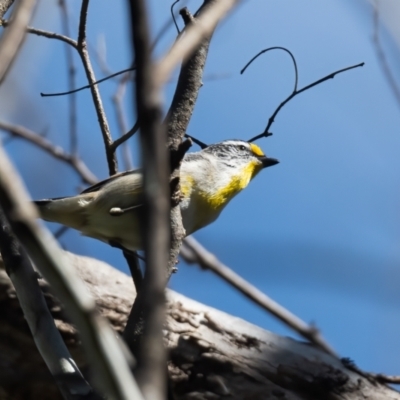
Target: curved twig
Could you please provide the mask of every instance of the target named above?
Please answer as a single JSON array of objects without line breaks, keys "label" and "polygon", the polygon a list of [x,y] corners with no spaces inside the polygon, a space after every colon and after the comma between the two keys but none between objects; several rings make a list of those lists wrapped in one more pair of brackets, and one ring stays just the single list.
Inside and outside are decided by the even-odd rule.
[{"label": "curved twig", "polygon": [[257,140],[263,137],[267,137],[271,135],[269,130],[279,112],[283,107],[285,105],[296,96],[301,93],[321,83],[330,79],[333,79],[336,75],[346,71],[360,67],[364,66],[364,62],[363,62],[356,65],[350,66],[334,72],[306,86],[299,90],[293,92],[278,106],[272,115],[269,119],[266,127],[264,132],[248,140],[250,142]]},{"label": "curved twig", "polygon": [[51,97],[62,96],[71,94],[76,93],[83,90],[91,88],[105,81],[115,77],[122,74],[130,71],[134,71],[137,67],[135,66],[119,71],[101,79],[90,83],[90,84],[77,88],[76,89],[64,92],[49,93],[45,93],[41,92],[40,95],[43,97]]},{"label": "curved twig", "polygon": [[175,16],[173,10],[174,6],[181,0],[176,0],[171,6],[170,10],[173,21],[177,30],[178,34],[182,33],[181,32],[177,24]]},{"label": "curved twig", "polygon": [[262,50],[248,62],[245,66],[240,72],[242,75],[245,71],[252,63],[254,61],[261,55],[269,51],[274,50],[282,50],[288,53],[290,56],[293,62],[295,73],[295,82],[293,92],[296,92],[298,83],[298,70],[297,63],[294,56],[291,51],[284,47],[276,46]]},{"label": "curved twig", "polygon": [[133,127],[125,134],[119,138],[114,141],[113,142],[111,146],[111,147],[113,150],[114,151],[123,143],[133,136],[139,129],[139,119],[137,119]]}]

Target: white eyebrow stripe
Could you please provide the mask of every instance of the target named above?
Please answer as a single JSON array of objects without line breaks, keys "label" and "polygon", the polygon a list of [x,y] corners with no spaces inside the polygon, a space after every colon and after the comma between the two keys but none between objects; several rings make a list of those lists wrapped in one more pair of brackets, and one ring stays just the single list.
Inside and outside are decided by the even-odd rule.
[{"label": "white eyebrow stripe", "polygon": [[220,143],[226,145],[231,145],[236,146],[240,144],[246,146],[248,148],[250,148],[249,144],[247,142],[238,140],[227,140]]}]

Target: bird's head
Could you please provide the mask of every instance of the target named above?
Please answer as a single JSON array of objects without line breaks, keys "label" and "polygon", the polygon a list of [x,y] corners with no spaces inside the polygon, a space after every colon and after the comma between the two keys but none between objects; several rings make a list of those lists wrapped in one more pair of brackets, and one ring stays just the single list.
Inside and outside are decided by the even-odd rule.
[{"label": "bird's head", "polygon": [[237,173],[248,175],[251,180],[261,169],[275,165],[280,162],[273,158],[267,157],[258,145],[241,140],[227,140],[222,142],[208,146],[208,147],[201,151],[211,156],[222,167],[232,171],[232,174],[236,175]]}]

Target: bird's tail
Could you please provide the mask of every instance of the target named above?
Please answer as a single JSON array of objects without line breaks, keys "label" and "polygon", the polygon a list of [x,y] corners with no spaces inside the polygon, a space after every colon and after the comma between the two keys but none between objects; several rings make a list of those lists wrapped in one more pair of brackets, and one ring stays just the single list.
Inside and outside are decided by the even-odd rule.
[{"label": "bird's tail", "polygon": [[85,195],[71,197],[57,198],[34,201],[34,203],[38,208],[41,218],[47,221],[59,223],[78,230],[85,224],[85,207],[89,202]]}]

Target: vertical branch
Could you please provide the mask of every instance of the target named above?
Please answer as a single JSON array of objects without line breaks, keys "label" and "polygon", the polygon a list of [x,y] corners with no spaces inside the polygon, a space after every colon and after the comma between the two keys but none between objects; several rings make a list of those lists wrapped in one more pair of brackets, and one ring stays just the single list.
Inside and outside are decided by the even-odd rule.
[{"label": "vertical branch", "polygon": [[[161,82],[157,74],[153,74],[155,66],[151,65],[147,31],[144,26],[143,9],[136,9],[143,6],[143,0],[131,4],[132,19],[134,30],[136,64],[138,68],[136,78],[139,124],[142,130],[143,152],[143,160],[145,168],[145,184],[147,175],[153,179],[152,189],[154,198],[146,197],[147,202],[154,202],[153,206],[149,207],[145,227],[146,242],[155,247],[145,247],[147,264],[145,280],[132,308],[124,333],[124,337],[133,353],[139,360],[139,365],[145,354],[149,358],[149,350],[142,342],[152,343],[148,336],[146,325],[149,318],[146,314],[147,301],[154,301],[153,308],[161,307],[161,293],[166,281],[174,270],[181,243],[185,233],[182,223],[179,205],[179,170],[180,162],[191,143],[190,141],[181,142],[188,124],[202,83],[201,78],[205,63],[209,42],[213,29],[207,31],[208,38],[203,43],[204,36],[202,31],[195,38],[194,54],[183,66],[174,98],[166,120],[162,127],[168,131],[168,140],[166,144],[163,131],[156,132],[161,114],[159,108],[159,99],[156,84]],[[167,169],[165,162],[165,147],[167,143],[171,151],[171,183],[172,207],[170,215],[171,231],[171,243],[168,263],[165,257],[165,243],[161,238],[167,236],[161,221],[164,216],[159,208],[160,216],[159,227],[152,235],[149,230],[155,228],[156,202],[164,201],[168,188],[156,181],[159,166],[163,165],[162,178],[164,180]],[[151,355],[141,373],[150,375],[142,380],[139,373],[137,376],[139,384],[147,385],[153,372],[150,360]],[[210,16],[210,10],[219,1],[213,0],[206,0],[199,11],[199,15],[203,18],[203,10]],[[157,371],[159,377],[156,385],[165,385],[162,381],[162,373],[164,353],[159,351]],[[150,274],[154,273],[158,267],[158,276],[154,277],[159,289],[154,291],[148,289]],[[193,20],[188,11],[184,15],[185,22],[190,26]],[[152,154],[163,156],[156,165]],[[160,311],[160,319],[153,329],[160,329],[162,316]],[[146,37],[146,43],[135,39]],[[146,45],[146,56],[141,52]],[[150,350],[155,353],[157,346]],[[155,263],[150,267],[150,260]],[[145,59],[150,65],[146,66]],[[142,386],[145,394],[147,390]],[[155,257],[159,257],[157,262]]]},{"label": "vertical branch", "polygon": [[[213,31],[211,31],[206,38],[202,40],[189,59],[183,62],[173,100],[167,115],[165,123],[168,135],[168,146],[171,152],[171,158],[174,159],[178,158],[182,159],[184,154],[180,151],[180,147],[194,109],[197,99],[199,91],[202,85],[202,78],[208,52],[210,42]],[[169,261],[169,274],[175,266],[185,232],[182,221],[179,203],[180,195],[180,186],[178,184],[173,186],[171,195],[172,201],[171,216],[171,243]],[[185,23],[185,29],[196,24],[197,18],[195,19],[185,7],[180,13]],[[206,0],[196,14],[201,19],[202,15],[217,1],[213,0]],[[171,181],[175,180],[179,183],[179,171],[180,163],[174,163],[171,173]]]},{"label": "vertical branch", "polygon": [[167,279],[166,267],[168,262],[169,232],[168,222],[169,210],[169,203],[168,170],[165,131],[161,125],[162,111],[160,88],[155,82],[155,67],[151,58],[150,41],[147,13],[144,0],[129,1],[136,66],[136,104],[141,130],[141,143],[144,179],[144,214],[142,228],[146,258],[146,269],[143,285],[133,308],[139,311],[139,315],[142,322],[143,333],[140,338],[140,345],[134,346],[134,352],[138,361],[137,379],[145,398],[153,400],[161,400],[165,397],[166,389],[166,356],[162,338],[162,332],[165,315],[165,296],[164,292]]},{"label": "vertical branch", "polygon": [[114,175],[118,171],[118,167],[116,157],[112,147],[112,140],[109,127],[102,103],[98,87],[94,84],[96,81],[95,75],[91,64],[87,48],[86,31],[87,14],[89,2],[89,0],[82,0],[77,45],[78,43],[78,51],[81,58],[90,87],[91,93],[102,134],[105,147],[107,161],[110,175]]},{"label": "vertical branch", "polygon": [[[112,102],[113,101],[120,133],[120,138],[128,131],[125,113],[124,110],[123,100],[126,90],[126,88],[132,76],[132,72],[127,72],[119,81],[116,91],[112,98]],[[133,168],[132,158],[129,146],[127,141],[124,141],[121,148],[123,161],[125,170],[129,170]]]},{"label": "vertical branch", "polygon": [[373,41],[374,45],[377,55],[378,60],[380,64],[385,77],[386,78],[391,89],[396,99],[398,104],[400,105],[400,88],[397,84],[395,77],[390,67],[386,56],[381,43],[379,35],[379,4],[376,2],[374,5],[374,14],[373,16],[374,20],[374,24]]},{"label": "vertical branch", "polygon": [[[69,94],[69,124],[70,146],[70,152],[73,158],[77,156],[78,149],[77,124],[77,98],[75,93]],[[68,66],[68,90],[73,91],[76,87],[76,69],[74,64],[72,47],[66,45],[65,47],[67,64]],[[67,7],[65,0],[59,0],[59,4],[61,9],[61,17],[63,28],[63,32],[65,36],[70,37],[69,19]]]}]

